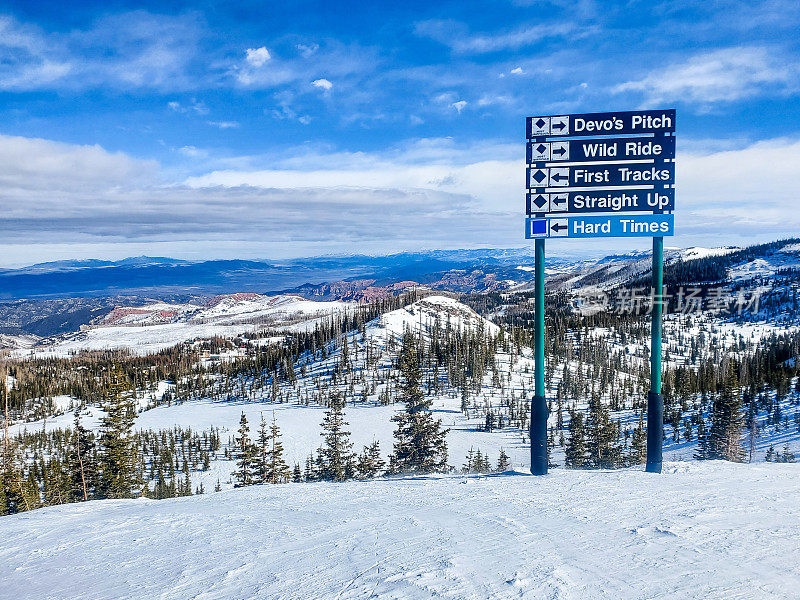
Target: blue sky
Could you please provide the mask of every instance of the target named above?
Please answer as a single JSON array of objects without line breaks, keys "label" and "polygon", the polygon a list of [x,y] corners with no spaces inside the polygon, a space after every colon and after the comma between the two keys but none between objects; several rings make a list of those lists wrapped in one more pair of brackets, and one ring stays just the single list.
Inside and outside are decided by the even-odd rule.
[{"label": "blue sky", "polygon": [[[405,2],[67,3],[4,2],[0,13],[0,264],[11,265],[66,258],[117,258],[135,254],[168,255],[186,258],[279,257],[349,252],[393,252],[410,248],[521,247],[524,204],[524,116],[672,106],[678,110],[677,207],[675,245],[726,245],[783,237],[800,232],[797,189],[800,176],[800,10],[797,2],[517,2]],[[553,252],[587,253],[647,246],[648,241],[552,242]]]}]

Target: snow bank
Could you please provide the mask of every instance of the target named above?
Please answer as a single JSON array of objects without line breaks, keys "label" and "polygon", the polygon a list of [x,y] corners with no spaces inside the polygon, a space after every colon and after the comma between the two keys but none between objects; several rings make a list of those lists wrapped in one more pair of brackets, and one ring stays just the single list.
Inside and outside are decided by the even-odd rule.
[{"label": "snow bank", "polygon": [[593,472],[556,470],[543,479],[520,475],[428,478],[328,484],[295,484],[256,487],[164,501],[122,500],[66,505],[0,518],[0,575],[5,595],[21,600],[90,598],[94,600],[172,598],[221,599],[422,598],[647,598],[651,599],[796,597],[800,584],[800,503],[800,464],[741,465],[711,462],[700,464],[667,464],[664,475],[654,475],[635,470]]}]

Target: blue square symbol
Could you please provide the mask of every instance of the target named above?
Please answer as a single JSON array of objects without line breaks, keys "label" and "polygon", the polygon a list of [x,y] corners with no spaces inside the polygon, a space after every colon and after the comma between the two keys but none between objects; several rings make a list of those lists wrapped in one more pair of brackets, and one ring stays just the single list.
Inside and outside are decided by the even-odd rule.
[{"label": "blue square symbol", "polygon": [[539,219],[537,220],[530,220],[530,235],[545,235],[547,232],[547,219]]}]

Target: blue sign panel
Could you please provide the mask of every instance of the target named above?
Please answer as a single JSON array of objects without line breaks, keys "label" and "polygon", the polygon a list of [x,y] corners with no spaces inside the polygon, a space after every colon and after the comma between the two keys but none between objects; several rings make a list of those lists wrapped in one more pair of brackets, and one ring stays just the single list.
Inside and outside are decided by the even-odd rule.
[{"label": "blue sign panel", "polygon": [[675,109],[666,110],[650,110],[560,115],[527,117],[527,139],[541,137],[609,136],[618,135],[671,133],[675,131]]},{"label": "blue sign panel", "polygon": [[655,215],[625,215],[581,216],[541,218],[526,218],[526,239],[545,238],[592,238],[615,237],[657,237],[674,235],[674,217],[670,214],[659,214]]},{"label": "blue sign panel", "polygon": [[675,157],[675,136],[664,136],[656,138],[597,138],[585,140],[541,141],[530,141],[527,146],[527,163],[548,162],[590,162],[659,159],[670,159]]},{"label": "blue sign panel", "polygon": [[674,184],[674,163],[662,164],[614,164],[536,168],[531,166],[527,170],[527,184],[528,188],[605,187],[617,186],[638,187],[645,185],[651,185],[660,186]]},{"label": "blue sign panel", "polygon": [[546,192],[539,193],[531,192],[527,193],[527,214],[548,213],[555,213],[642,212],[673,211],[675,206],[675,191],[672,187],[664,190],[646,189],[636,189],[614,190]]}]

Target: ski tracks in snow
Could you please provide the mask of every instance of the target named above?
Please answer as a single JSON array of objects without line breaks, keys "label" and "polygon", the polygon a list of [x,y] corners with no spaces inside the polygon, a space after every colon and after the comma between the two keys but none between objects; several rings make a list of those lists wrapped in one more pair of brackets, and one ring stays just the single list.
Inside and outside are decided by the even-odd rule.
[{"label": "ski tracks in snow", "polygon": [[322,483],[256,487],[164,501],[104,501],[53,507],[0,519],[0,578],[4,593],[18,600],[148,600],[381,599],[413,600],[425,598],[563,600],[592,599],[750,599],[798,597],[800,586],[800,506],[800,464],[737,464],[709,462],[668,465],[660,476],[634,469],[587,472],[556,469],[543,479],[522,475],[418,478],[328,484]]}]

